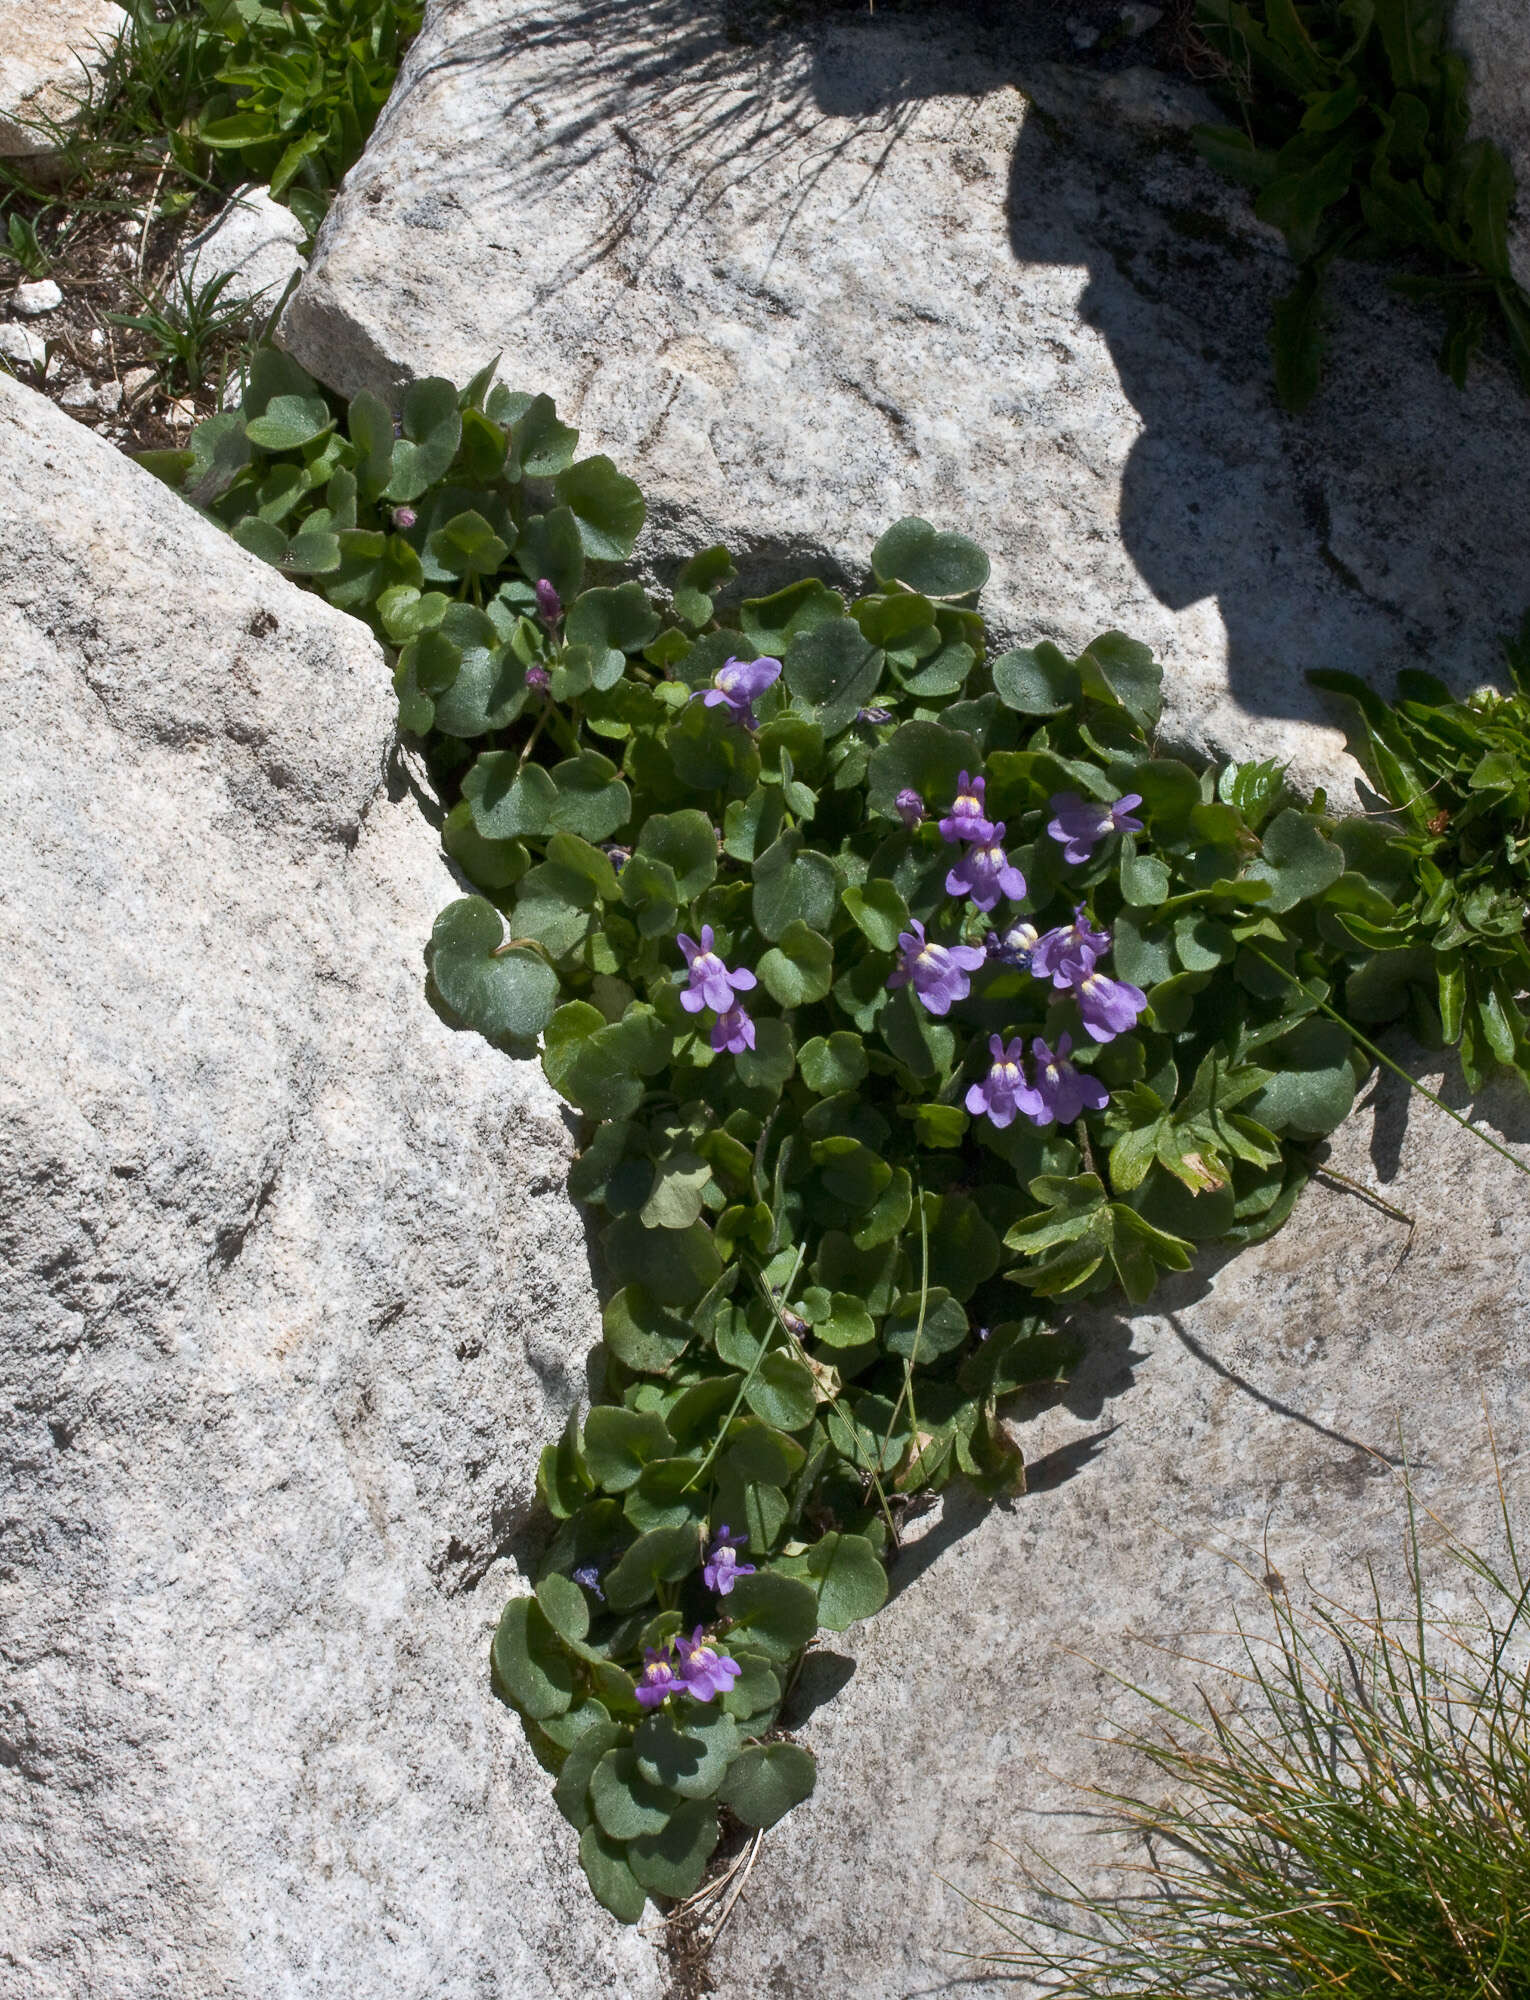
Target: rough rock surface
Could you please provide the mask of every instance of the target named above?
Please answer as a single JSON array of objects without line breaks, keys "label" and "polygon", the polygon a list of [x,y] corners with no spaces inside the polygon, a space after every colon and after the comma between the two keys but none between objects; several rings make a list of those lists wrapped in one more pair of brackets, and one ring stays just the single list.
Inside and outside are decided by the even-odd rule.
[{"label": "rough rock surface", "polygon": [[291,210],[273,199],[267,189],[252,186],[237,190],[219,216],[187,244],[179,265],[183,281],[200,287],[226,272],[230,280],[219,298],[228,303],[258,298],[263,312],[275,311],[290,281],[305,268],[301,248],[307,232]]},{"label": "rough rock surface", "polygon": [[1362,271],[1342,279],[1327,388],[1302,420],[1273,404],[1267,336],[1271,303],[1291,280],[1279,239],[1252,221],[1244,197],[1190,157],[1179,93],[1109,83],[1093,116],[1047,111],[1067,42],[1061,8],[1003,8],[1005,40],[954,8],[799,12],[788,30],[749,36],[750,11],[640,0],[594,9],[581,0],[437,0],[371,143],[331,212],[281,337],[312,371],[347,392],[437,370],[463,379],[497,351],[513,385],[550,389],[585,439],[638,476],[651,505],[644,551],[655,571],[719,538],[745,558],[748,583],[770,582],[810,559],[859,579],[880,528],[909,512],[976,536],[995,560],[986,604],[1005,640],[1081,643],[1111,625],[1152,642],[1172,668],[1168,736],[1206,747],[1293,755],[1298,775],[1347,787],[1350,771],[1304,670],[1342,664],[1379,680],[1420,660],[1466,687],[1490,678],[1528,599],[1530,406],[1494,361],[1460,394],[1435,370],[1436,327]]},{"label": "rough rock surface", "polygon": [[0,156],[27,156],[50,151],[48,136],[36,129],[38,124],[66,124],[103,74],[110,49],[129,24],[126,12],[108,0],[0,0]]},{"label": "rough rock surface", "polygon": [[568,1132],[538,1072],[449,1027],[424,1003],[422,953],[434,912],[456,892],[417,800],[385,776],[394,700],[366,629],[292,587],[36,394],[0,376],[0,784],[4,791],[0,1081],[0,1990],[7,2000],[269,2000],[276,1995],[392,2000],[657,1994],[652,1949],[588,1900],[546,1779],[487,1685],[487,1641],[516,1576],[509,1556],[530,1501],[536,1453],[573,1401],[597,1324],[579,1224],[562,1188]]},{"label": "rough rock surface", "polygon": [[[1216,1660],[1234,1653],[1233,1616],[1268,1631],[1259,1584],[1269,1564],[1298,1602],[1324,1590],[1363,1610],[1371,1559],[1391,1604],[1405,1603],[1402,1493],[1388,1465],[1404,1442],[1420,1500],[1488,1552],[1500,1541],[1490,1425],[1521,1529],[1530,1488],[1530,1181],[1388,1078],[1332,1140],[1329,1163],[1414,1219],[1414,1233],[1339,1184],[1312,1184],[1281,1234],[1178,1287],[1128,1323],[1090,1314],[1091,1356],[1063,1397],[1020,1428],[1034,1491],[1003,1513],[950,1501],[894,1568],[894,1596],[877,1618],[833,1643],[839,1656],[806,1673],[810,1691],[848,1681],[799,1731],[820,1758],[816,1796],[768,1836],[713,1962],[720,1992],[790,2000],[900,2000],[917,1993],[1019,1993],[950,1954],[1003,1949],[1004,1937],[960,1896],[1026,1906],[1004,1854],[1034,1847],[1078,1879],[1103,1869],[1078,1786],[1137,1782],[1145,1773],[1093,1738],[1154,1727],[1151,1709],[1108,1678],[1114,1671],[1191,1709],[1208,1673],[1160,1648]],[[1487,1128],[1529,1153],[1530,1119],[1521,1096],[1479,1104]],[[1433,1569],[1440,1610],[1467,1612],[1461,1572]],[[1458,1108],[1463,1093],[1421,1071]]]},{"label": "rough rock surface", "polygon": [[1457,0],[1452,13],[1452,34],[1472,66],[1473,133],[1490,138],[1505,151],[1515,172],[1519,190],[1517,219],[1511,224],[1510,257],[1518,283],[1530,290],[1530,15],[1519,0]]}]

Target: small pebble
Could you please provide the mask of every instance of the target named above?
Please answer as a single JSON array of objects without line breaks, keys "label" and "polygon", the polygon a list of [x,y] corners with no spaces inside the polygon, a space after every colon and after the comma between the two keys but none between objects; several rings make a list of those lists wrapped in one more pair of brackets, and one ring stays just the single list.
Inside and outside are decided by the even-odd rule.
[{"label": "small pebble", "polygon": [[46,343],[42,336],[29,328],[9,323],[0,323],[0,357],[12,366],[42,370],[46,362]]},{"label": "small pebble", "polygon": [[99,328],[92,328],[89,335],[89,341],[92,348],[98,351],[104,349],[106,344],[104,332]]},{"label": "small pebble", "polygon": [[10,302],[14,310],[24,318],[38,317],[55,311],[63,304],[63,295],[58,285],[51,278],[38,281],[19,284],[12,293]]},{"label": "small pebble", "polygon": [[141,366],[129,370],[122,379],[122,389],[125,400],[130,404],[136,402],[143,394],[152,389],[157,379],[156,371],[151,367]]}]

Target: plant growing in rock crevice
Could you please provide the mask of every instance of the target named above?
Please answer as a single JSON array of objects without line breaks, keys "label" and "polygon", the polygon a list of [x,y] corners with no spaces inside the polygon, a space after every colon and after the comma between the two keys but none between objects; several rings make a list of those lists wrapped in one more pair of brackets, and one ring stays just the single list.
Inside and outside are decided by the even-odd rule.
[{"label": "plant growing in rock crevice", "polygon": [[1390,922],[1413,864],[1406,841],[1290,798],[1274,765],[1198,770],[1156,747],[1160,673],[1146,648],[1108,632],[1073,660],[1048,643],[991,657],[977,603],[989,566],[974,544],[910,518],[886,531],[853,602],[814,577],[720,608],[734,569],[720,547],[693,558],[661,601],[623,572],[645,518],[641,494],[605,457],[584,458],[547,397],[430,379],[408,388],[400,417],[366,394],[343,417],[289,359],[259,355],[242,402],[153,464],[251,549],[367,620],[395,653],[401,727],[421,739],[446,803],[445,848],[477,891],[443,910],[431,941],[431,980],[447,1009],[515,1053],[532,1054],[588,1124],[569,1188],[588,1209],[605,1310],[593,1408],[543,1454],[538,1487],[554,1524],[531,1594],[507,1606],[493,1648],[495,1678],[549,1769],[596,1895],[622,1918],[696,1887],[718,1838],[718,1809],[765,1828],[812,1788],[812,1758],[779,1731],[784,1689],[816,1629],[842,1630],[882,1605],[902,1508],[960,1477],[993,1496],[1023,1489],[1023,1458],[1001,1412],[1016,1389],[1065,1375],[1077,1350],[1058,1308],[1116,1286],[1139,1302],[1205,1242],[1250,1243],[1282,1224],[1304,1182],[1311,1146],[1344,1118],[1369,1061],[1335,1013],[1377,957],[1346,919]]}]

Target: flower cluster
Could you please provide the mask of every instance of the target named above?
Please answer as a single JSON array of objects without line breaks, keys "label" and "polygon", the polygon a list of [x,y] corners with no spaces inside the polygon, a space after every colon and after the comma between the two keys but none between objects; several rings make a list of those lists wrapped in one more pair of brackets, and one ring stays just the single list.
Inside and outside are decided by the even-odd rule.
[{"label": "flower cluster", "polygon": [[698,1013],[709,1007],[717,1016],[709,1037],[713,1051],[736,1054],[755,1047],[755,1024],[736,996],[757,987],[756,975],[745,967],[730,971],[720,956],[713,950],[714,934],[711,925],[703,926],[699,942],[682,933],[676,941],[686,960],[689,982],[681,994],[681,1005],[687,1012]]},{"label": "flower cluster", "polygon": [[736,1661],[718,1650],[705,1626],[697,1625],[688,1638],[683,1636],[655,1647],[645,1647],[644,1664],[637,1677],[636,1700],[645,1709],[657,1708],[671,1695],[684,1694],[703,1704],[729,1692],[742,1671]]},{"label": "flower cluster", "polygon": [[[1131,1029],[1148,1003],[1142,989],[1103,973],[1100,964],[1112,945],[1109,931],[1095,928],[1082,902],[1069,923],[1042,934],[1021,918],[988,932],[983,947],[930,940],[918,919],[899,935],[899,959],[886,983],[891,989],[909,985],[929,1014],[943,1016],[970,992],[970,976],[988,961],[1023,970],[1075,1000],[1084,1033],[1101,1044]],[[1072,1036],[1062,1033],[1053,1047],[1037,1036],[1030,1045],[1034,1074],[1026,1072],[1022,1038],[990,1037],[991,1067],[967,1092],[967,1109],[1003,1128],[1021,1114],[1039,1126],[1071,1122],[1085,1110],[1103,1110],[1109,1095],[1100,1083],[1071,1064]],[[1005,824],[987,817],[985,777],[962,771],[951,806],[937,823],[943,840],[964,850],[945,878],[947,893],[968,900],[986,916],[1003,899],[1018,903],[1026,893],[1026,880],[1004,847]],[[1143,823],[1131,815],[1141,796],[1129,793],[1108,806],[1083,802],[1075,793],[1053,797],[1047,833],[1062,845],[1067,862],[1082,863],[1111,832],[1140,832]],[[926,807],[918,794],[904,790],[894,804],[911,832],[923,822]]]}]

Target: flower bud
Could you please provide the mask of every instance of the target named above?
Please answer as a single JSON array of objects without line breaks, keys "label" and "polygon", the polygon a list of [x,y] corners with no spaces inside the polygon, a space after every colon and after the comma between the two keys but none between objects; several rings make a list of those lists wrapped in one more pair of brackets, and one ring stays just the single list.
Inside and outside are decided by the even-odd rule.
[{"label": "flower bud", "polygon": [[546,690],[550,684],[550,676],[546,667],[539,664],[533,664],[526,671],[526,684],[528,688],[538,692]]},{"label": "flower bud", "polygon": [[407,530],[415,526],[418,518],[416,510],[406,505],[399,505],[392,510],[393,527],[401,531]]},{"label": "flower bud", "polygon": [[535,583],[535,594],[538,613],[549,626],[556,623],[563,617],[563,607],[560,595],[549,579],[541,578]]}]

